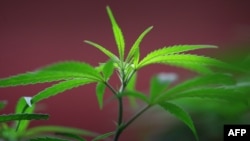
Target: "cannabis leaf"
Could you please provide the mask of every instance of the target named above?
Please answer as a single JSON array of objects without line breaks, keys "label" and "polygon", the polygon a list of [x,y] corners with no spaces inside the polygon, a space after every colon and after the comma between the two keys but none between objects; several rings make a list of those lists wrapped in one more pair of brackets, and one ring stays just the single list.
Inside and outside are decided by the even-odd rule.
[{"label": "cannabis leaf", "polygon": [[50,117],[46,114],[7,114],[9,115],[2,114],[4,115],[0,115],[0,123],[3,122],[5,122],[17,120],[45,120],[49,118]]},{"label": "cannabis leaf", "polygon": [[112,25],[113,32],[118,49],[119,55],[119,56],[122,61],[124,60],[125,44],[125,43],[122,31],[121,30],[115,19],[111,10],[109,6],[106,7],[108,15]]}]

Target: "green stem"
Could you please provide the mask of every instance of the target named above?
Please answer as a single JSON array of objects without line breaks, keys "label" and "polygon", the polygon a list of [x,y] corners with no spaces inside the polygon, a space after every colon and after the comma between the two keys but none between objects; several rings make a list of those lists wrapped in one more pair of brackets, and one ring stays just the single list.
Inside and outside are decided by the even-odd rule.
[{"label": "green stem", "polygon": [[[19,120],[17,121],[16,130],[14,131],[18,132],[20,125],[21,120]],[[24,108],[23,108],[21,113],[25,113],[25,112],[28,108],[28,107],[27,103]]]},{"label": "green stem", "polygon": [[[135,117],[130,120],[129,121],[128,123],[124,124],[123,123],[123,99],[122,95],[129,81],[132,77],[136,71],[135,69],[126,80],[123,68],[120,72],[121,84],[121,86],[118,93],[116,93],[116,94],[118,101],[118,119],[117,126],[114,138],[114,141],[118,141],[119,137],[125,128],[134,121],[137,117],[141,115],[144,111],[139,112]],[[145,110],[147,110],[146,108]]]},{"label": "green stem", "polygon": [[125,124],[118,126],[114,139],[114,141],[118,141],[119,138],[121,134],[130,124],[134,122],[134,120],[135,120],[146,111],[152,106],[148,105],[145,107],[137,113],[129,120]]},{"label": "green stem", "polygon": [[128,122],[124,124],[123,129],[124,130],[126,128],[135,120],[140,116],[152,106],[148,105],[145,107],[140,111],[133,116]]},{"label": "green stem", "polygon": [[119,103],[118,108],[119,108],[118,111],[119,109],[118,118],[118,125],[119,127],[122,123],[123,117],[123,101],[122,97],[118,97],[118,105]]},{"label": "green stem", "polygon": [[116,91],[108,82],[104,82],[105,84],[111,91],[115,96],[117,96],[117,92]]}]

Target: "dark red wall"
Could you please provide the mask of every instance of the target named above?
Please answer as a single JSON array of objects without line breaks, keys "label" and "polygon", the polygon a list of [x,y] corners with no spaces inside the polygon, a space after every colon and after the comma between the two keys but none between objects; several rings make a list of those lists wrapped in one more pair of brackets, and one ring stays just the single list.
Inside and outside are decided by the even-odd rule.
[{"label": "dark red wall", "polygon": [[[220,46],[219,49],[203,52],[210,55],[227,50],[229,45],[240,43],[249,43],[250,35],[250,14],[249,2],[245,0],[238,1],[234,0],[196,0],[190,1],[182,0],[168,0],[140,1],[128,0],[124,1],[98,0],[38,0],[14,1],[0,0],[0,78],[5,77],[19,73],[31,71],[47,64],[65,60],[79,60],[95,65],[107,59],[107,57],[94,48],[81,42],[86,39],[91,40],[101,44],[116,53],[116,49],[109,20],[105,10],[106,5],[111,7],[118,22],[124,32],[127,47],[129,47],[141,32],[149,26],[153,25],[154,28],[142,43],[141,47],[142,55],[143,56],[150,51],[167,45],[182,44],[212,44]],[[66,92],[53,98],[41,102],[42,106],[46,107],[46,111],[39,111],[51,114],[51,119],[48,121],[35,121],[34,124],[50,124],[70,126],[84,128],[103,133],[113,130],[117,107],[116,102],[111,102],[105,105],[104,109],[100,111],[97,104],[94,91],[95,89],[94,85],[91,85]],[[14,106],[17,99],[21,96],[31,96],[43,89],[46,85],[32,86],[0,89],[0,100],[9,100],[9,105],[2,113],[9,113],[14,112]],[[139,75],[140,81],[138,88],[142,90],[147,90],[149,77],[155,73],[166,71],[173,71],[176,69],[160,66],[146,67]],[[177,70],[181,76],[187,76],[182,70]],[[126,135],[131,135],[129,133],[122,135],[126,141]]]}]

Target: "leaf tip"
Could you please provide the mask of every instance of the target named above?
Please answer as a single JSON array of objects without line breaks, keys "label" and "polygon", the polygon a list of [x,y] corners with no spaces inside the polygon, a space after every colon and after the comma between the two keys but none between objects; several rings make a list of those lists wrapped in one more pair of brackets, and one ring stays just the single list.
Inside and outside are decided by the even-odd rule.
[{"label": "leaf tip", "polygon": [[200,46],[204,46],[206,48],[217,48],[219,47],[215,45],[211,45],[207,44],[208,45],[204,44],[206,45],[198,45]]}]

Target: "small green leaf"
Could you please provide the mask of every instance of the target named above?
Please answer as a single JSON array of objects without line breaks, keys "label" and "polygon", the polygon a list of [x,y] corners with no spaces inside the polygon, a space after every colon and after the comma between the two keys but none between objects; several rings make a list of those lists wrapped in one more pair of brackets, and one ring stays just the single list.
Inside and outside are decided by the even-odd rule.
[{"label": "small green leaf", "polygon": [[139,47],[142,40],[145,36],[146,34],[150,32],[153,27],[154,26],[151,26],[147,28],[138,38],[132,46],[130,50],[126,59],[126,63],[127,62],[131,59],[132,59],[133,55],[135,57],[134,60],[135,58],[135,63],[137,64],[139,60],[140,54],[139,56],[140,51],[139,53]]},{"label": "small green leaf", "polygon": [[84,85],[95,82],[95,81],[87,79],[71,79],[73,80],[69,80],[61,82],[57,84],[52,85],[54,86],[49,87],[35,95],[36,96],[33,96],[32,100],[32,104],[33,104],[45,99],[58,94],[67,90],[71,90],[70,89]]},{"label": "small green leaf", "polygon": [[159,104],[161,107],[167,111],[168,111],[176,117],[187,125],[192,131],[195,136],[196,140],[198,141],[198,137],[197,132],[194,125],[192,120],[191,118],[183,109],[176,105],[172,103],[165,102],[161,102],[163,103]]},{"label": "small green leaf", "polygon": [[113,32],[115,39],[118,49],[119,55],[121,60],[125,60],[124,59],[125,43],[122,31],[121,30],[115,19],[109,6],[107,6],[106,9],[110,20],[112,25]]},{"label": "small green leaf", "polygon": [[103,67],[103,72],[102,70],[105,80],[108,80],[111,75],[113,74],[114,68],[114,62],[111,60],[108,61],[108,63],[107,61]]},{"label": "small green leaf", "polygon": [[216,46],[210,45],[173,45],[175,46],[161,48],[151,52],[144,58],[142,60],[140,63],[141,65],[145,63],[146,63],[152,59],[154,59],[156,57],[170,55],[177,54],[179,53],[188,51],[193,50],[208,48],[217,48]]},{"label": "small green leaf", "polygon": [[96,133],[89,131],[81,129],[76,128],[72,128],[60,126],[37,126],[39,127],[34,127],[27,130],[27,131],[22,135],[26,137],[31,136],[38,135],[46,133],[53,133],[57,132],[73,134],[85,136],[93,137],[97,136],[97,133]]},{"label": "small green leaf", "polygon": [[46,114],[28,114],[24,113],[26,114],[14,114],[4,115],[6,114],[0,115],[0,122],[5,122],[17,120],[45,120],[49,118],[50,117]]},{"label": "small green leaf", "polygon": [[103,52],[105,54],[111,59],[115,62],[118,62],[119,58],[118,60],[118,57],[104,47],[98,44],[91,41],[85,40],[84,42],[90,45],[91,45],[96,48]]},{"label": "small green leaf", "polygon": [[56,133],[56,135],[60,135],[63,136],[74,139],[81,141],[86,141],[88,140],[84,139],[78,135],[69,133]]},{"label": "small green leaf", "polygon": [[103,83],[99,82],[98,84],[97,82],[96,90],[96,94],[98,102],[100,109],[104,108],[103,107],[103,99],[105,91],[106,85]]},{"label": "small green leaf", "polygon": [[110,136],[114,135],[114,132],[110,132],[103,134],[96,137],[91,141],[96,141],[105,139],[109,137]]}]

